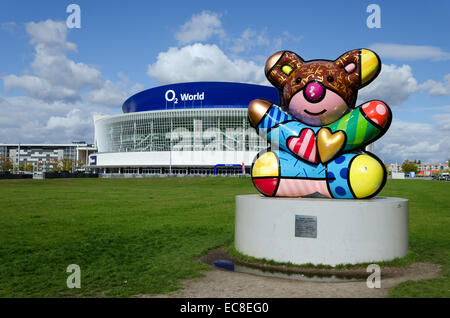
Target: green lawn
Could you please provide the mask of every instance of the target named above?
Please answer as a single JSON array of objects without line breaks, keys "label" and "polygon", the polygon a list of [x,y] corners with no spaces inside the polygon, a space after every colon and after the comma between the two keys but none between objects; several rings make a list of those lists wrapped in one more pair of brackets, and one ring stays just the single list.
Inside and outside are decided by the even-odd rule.
[{"label": "green lawn", "polygon": [[[194,260],[209,249],[232,244],[234,227],[234,196],[238,194],[256,193],[249,179],[235,178],[153,178],[149,179],[65,179],[31,180],[0,180],[0,297],[53,297],[76,296],[129,296],[140,294],[166,293],[178,289],[180,279],[199,277],[199,270],[210,268]],[[394,297],[417,296],[450,296],[450,194],[450,183],[431,181],[389,180],[381,195],[404,197],[410,199],[410,243],[412,251],[409,261],[424,260],[446,265],[443,272],[446,278],[404,283],[394,288],[389,295]],[[81,289],[68,289],[66,285],[68,264],[78,264],[81,268]]]},{"label": "green lawn", "polygon": [[443,273],[445,278],[405,282],[391,289],[388,296],[393,297],[450,297],[450,182],[439,181],[413,180],[389,180],[380,195],[387,196],[401,197],[409,199],[409,232],[410,248],[415,260],[427,261],[444,265]]}]

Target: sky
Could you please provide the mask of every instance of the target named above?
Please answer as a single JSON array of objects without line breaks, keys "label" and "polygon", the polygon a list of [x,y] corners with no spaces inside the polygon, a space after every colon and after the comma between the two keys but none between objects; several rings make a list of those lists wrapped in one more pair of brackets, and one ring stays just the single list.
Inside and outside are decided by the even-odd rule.
[{"label": "sky", "polygon": [[[383,65],[379,77],[359,92],[357,105],[371,99],[378,99],[387,103],[393,111],[393,120],[390,129],[375,145],[375,153],[388,163],[401,163],[406,159],[432,163],[442,163],[450,158],[450,42],[447,35],[450,30],[450,0],[420,1],[380,1],[376,0],[322,1],[180,1],[75,1],[39,1],[5,0],[0,2],[0,143],[66,143],[82,140],[92,143],[94,134],[93,115],[98,114],[120,114],[122,102],[136,92],[164,84],[195,81],[229,81],[270,85],[264,75],[264,65],[267,58],[278,50],[292,50],[306,60],[315,59],[334,60],[347,51],[359,48],[373,49],[381,58]],[[69,28],[66,22],[71,13],[66,10],[71,3],[80,7],[80,28]],[[379,7],[379,20],[374,20],[374,11],[367,9],[371,3]],[[377,21],[379,27],[368,27]]]}]

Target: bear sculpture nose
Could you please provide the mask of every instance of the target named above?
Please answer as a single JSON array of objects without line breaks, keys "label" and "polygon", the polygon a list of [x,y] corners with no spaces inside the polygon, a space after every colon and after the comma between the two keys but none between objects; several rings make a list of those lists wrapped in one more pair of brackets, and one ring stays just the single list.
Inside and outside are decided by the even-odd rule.
[{"label": "bear sculpture nose", "polygon": [[320,101],[323,97],[325,93],[325,89],[324,88],[320,83],[316,82],[309,82],[311,83],[307,84],[304,90],[304,95],[307,100],[312,103]]}]

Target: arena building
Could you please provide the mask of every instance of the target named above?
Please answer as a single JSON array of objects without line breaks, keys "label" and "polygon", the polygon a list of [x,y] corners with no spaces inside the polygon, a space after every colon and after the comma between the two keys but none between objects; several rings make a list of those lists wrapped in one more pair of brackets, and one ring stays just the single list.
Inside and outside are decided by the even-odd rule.
[{"label": "arena building", "polygon": [[225,82],[194,82],[167,85],[145,90],[130,97],[122,106],[123,114],[108,116],[98,116],[94,117],[95,131],[95,142],[98,152],[89,156],[90,168],[105,174],[237,174],[248,171],[256,154],[267,147],[266,141],[258,136],[255,131],[249,124],[247,116],[247,107],[252,99],[263,98],[275,102],[279,101],[278,91],[273,87],[249,84]]}]

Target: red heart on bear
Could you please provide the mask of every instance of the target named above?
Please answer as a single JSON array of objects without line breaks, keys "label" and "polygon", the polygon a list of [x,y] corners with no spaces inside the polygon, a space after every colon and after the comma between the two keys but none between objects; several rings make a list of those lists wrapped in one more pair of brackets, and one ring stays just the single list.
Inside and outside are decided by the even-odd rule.
[{"label": "red heart on bear", "polygon": [[298,137],[289,137],[287,140],[287,145],[289,149],[300,157],[308,161],[313,163],[317,163],[317,152],[315,140],[315,135],[313,130],[308,128],[304,128],[300,133]]}]

